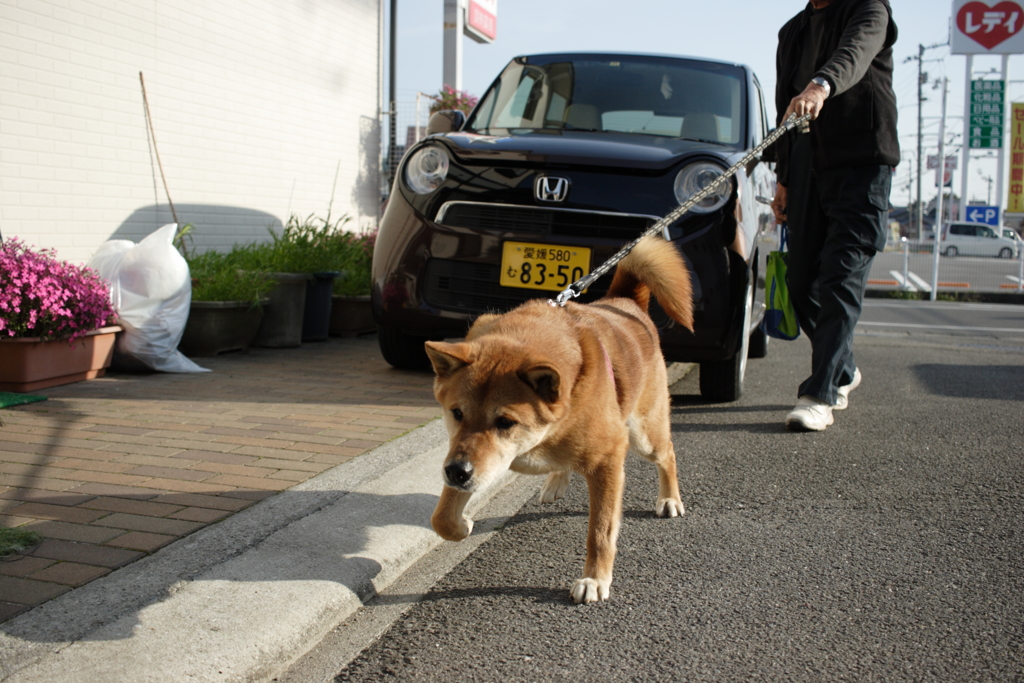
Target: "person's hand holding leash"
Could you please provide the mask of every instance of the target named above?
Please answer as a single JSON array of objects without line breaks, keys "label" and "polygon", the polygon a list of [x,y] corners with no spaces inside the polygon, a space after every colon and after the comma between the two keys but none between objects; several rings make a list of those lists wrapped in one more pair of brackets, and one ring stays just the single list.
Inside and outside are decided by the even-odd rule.
[{"label": "person's hand holding leash", "polygon": [[792,99],[782,119],[788,118],[791,114],[795,114],[799,117],[808,114],[812,114],[812,120],[817,118],[830,91],[824,86],[812,81],[801,93]]}]

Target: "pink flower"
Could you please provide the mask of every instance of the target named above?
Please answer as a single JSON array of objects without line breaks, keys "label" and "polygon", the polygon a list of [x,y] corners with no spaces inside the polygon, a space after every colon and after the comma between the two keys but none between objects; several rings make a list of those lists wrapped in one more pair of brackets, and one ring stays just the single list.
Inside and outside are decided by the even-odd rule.
[{"label": "pink flower", "polygon": [[73,342],[88,332],[113,323],[116,315],[109,298],[109,284],[90,268],[77,266],[58,260],[53,251],[45,249],[33,251],[17,239],[9,239],[0,244],[0,337],[40,337],[44,339],[68,339]]}]

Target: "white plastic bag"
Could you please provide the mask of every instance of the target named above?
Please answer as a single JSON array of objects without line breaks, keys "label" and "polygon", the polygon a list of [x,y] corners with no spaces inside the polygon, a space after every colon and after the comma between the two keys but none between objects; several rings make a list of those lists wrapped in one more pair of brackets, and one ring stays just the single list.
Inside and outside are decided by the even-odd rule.
[{"label": "white plastic bag", "polygon": [[209,371],[194,363],[177,350],[188,318],[191,298],[191,280],[188,264],[173,245],[177,224],[166,224],[136,244],[127,240],[111,240],[101,245],[88,264],[112,284],[111,299],[124,332],[119,338],[116,351],[120,354],[158,371],[184,373]]}]

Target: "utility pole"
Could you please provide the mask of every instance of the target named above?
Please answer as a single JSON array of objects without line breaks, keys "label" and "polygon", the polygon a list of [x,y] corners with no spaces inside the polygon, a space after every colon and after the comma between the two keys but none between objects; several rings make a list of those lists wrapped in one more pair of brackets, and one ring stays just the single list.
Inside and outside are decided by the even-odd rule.
[{"label": "utility pole", "polygon": [[[937,297],[940,248],[943,230],[944,218],[945,157],[945,135],[947,108],[948,78],[942,77],[942,116],[940,121],[937,175],[938,195],[935,229],[935,236],[933,244],[933,269],[931,287],[930,300],[935,301]],[[952,195],[952,186],[950,194]]]},{"label": "utility pole", "polygon": [[919,44],[919,51],[917,59],[918,65],[918,122],[917,127],[918,131],[917,140],[917,198],[916,211],[917,233],[919,243],[923,241],[923,221],[922,188],[923,130],[923,83],[926,78],[923,72],[923,59],[925,48],[923,44]]},{"label": "utility pole", "polygon": [[923,70],[924,54],[926,50],[944,46],[948,44],[944,42],[926,46],[920,43],[918,55],[905,58],[904,63],[915,59],[918,63],[918,112],[917,135],[917,187],[916,216],[916,226],[919,243],[923,241],[923,215],[922,192],[922,165],[924,157],[923,152],[923,103],[924,99],[923,92],[923,86],[928,79]]},{"label": "utility pole", "polygon": [[391,0],[390,6],[389,77],[389,140],[388,157],[389,193],[394,183],[397,161],[395,157],[395,148],[397,136],[396,105],[397,70],[396,65],[397,51],[396,47],[397,27],[397,0]]}]

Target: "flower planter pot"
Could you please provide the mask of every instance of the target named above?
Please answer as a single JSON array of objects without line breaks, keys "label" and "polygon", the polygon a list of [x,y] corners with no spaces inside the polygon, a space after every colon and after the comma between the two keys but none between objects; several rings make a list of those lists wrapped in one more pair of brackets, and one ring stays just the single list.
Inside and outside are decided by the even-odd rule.
[{"label": "flower planter pot", "polygon": [[298,347],[301,343],[305,304],[305,294],[307,282],[312,277],[307,274],[285,273],[269,273],[266,277],[277,282],[276,286],[268,294],[269,303],[264,308],[264,315],[256,336],[252,343],[253,346],[277,348]]},{"label": "flower planter pot", "polygon": [[337,271],[313,272],[311,280],[307,282],[302,333],[302,342],[325,341],[328,337],[331,318],[332,300],[332,291],[334,280],[341,273]]},{"label": "flower planter pot", "polygon": [[330,335],[335,336],[348,337],[375,331],[376,327],[372,314],[371,296],[333,296],[330,323]]},{"label": "flower planter pot", "polygon": [[247,349],[254,340],[264,316],[264,309],[253,306],[251,302],[237,301],[229,302],[207,301],[192,301],[190,307],[189,317],[178,349],[187,356],[213,356],[220,353]]},{"label": "flower planter pot", "polygon": [[73,347],[67,340],[43,341],[39,337],[6,339],[0,340],[0,391],[20,392],[24,393],[103,376],[111,363],[116,335],[122,328],[117,325],[94,330],[76,342]]}]

